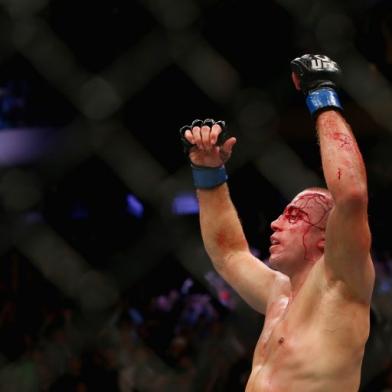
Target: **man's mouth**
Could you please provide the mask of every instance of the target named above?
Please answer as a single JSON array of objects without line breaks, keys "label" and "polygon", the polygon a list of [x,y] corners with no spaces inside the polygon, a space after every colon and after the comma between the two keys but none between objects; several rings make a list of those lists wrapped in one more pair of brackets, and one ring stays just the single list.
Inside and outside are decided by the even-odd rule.
[{"label": "man's mouth", "polygon": [[276,245],[280,244],[280,241],[275,238],[272,236],[271,235],[270,240],[271,245]]}]

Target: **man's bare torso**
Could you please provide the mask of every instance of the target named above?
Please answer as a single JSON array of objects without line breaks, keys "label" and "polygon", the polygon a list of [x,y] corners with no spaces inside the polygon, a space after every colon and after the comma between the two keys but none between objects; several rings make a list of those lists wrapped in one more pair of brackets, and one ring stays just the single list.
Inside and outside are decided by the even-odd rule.
[{"label": "man's bare torso", "polygon": [[329,284],[325,278],[323,258],[314,265],[297,295],[292,300],[290,281],[284,277],[276,283],[266,313],[264,327],[255,350],[251,374],[245,392],[287,392],[291,391],[322,392],[340,391],[349,392],[359,391],[360,373],[364,347],[369,334],[369,305],[356,302],[344,293],[344,288],[341,283]]}]

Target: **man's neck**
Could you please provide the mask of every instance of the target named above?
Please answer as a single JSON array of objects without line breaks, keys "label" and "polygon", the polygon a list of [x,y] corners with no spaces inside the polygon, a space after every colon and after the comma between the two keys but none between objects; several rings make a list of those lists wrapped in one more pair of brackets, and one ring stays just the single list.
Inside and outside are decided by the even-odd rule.
[{"label": "man's neck", "polygon": [[296,295],[297,295],[301,288],[314,264],[312,263],[308,263],[305,268],[302,269],[294,274],[290,276],[289,276],[291,284],[291,295],[293,299]]}]

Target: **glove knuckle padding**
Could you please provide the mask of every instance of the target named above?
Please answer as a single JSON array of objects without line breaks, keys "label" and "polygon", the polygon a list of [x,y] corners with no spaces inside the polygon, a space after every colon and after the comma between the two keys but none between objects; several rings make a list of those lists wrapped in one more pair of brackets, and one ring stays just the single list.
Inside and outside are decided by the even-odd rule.
[{"label": "glove knuckle padding", "polygon": [[223,161],[218,167],[200,166],[193,163],[189,156],[190,149],[194,146],[185,138],[185,132],[192,129],[194,127],[205,127],[210,129],[216,124],[220,126],[222,130],[218,137],[217,144],[220,145],[224,143],[228,138],[225,121],[220,120],[216,122],[212,119],[207,118],[203,121],[199,120],[194,120],[190,126],[186,125],[180,128],[180,135],[184,150],[191,164],[194,187],[201,189],[209,189],[214,188],[226,182],[228,178]]},{"label": "glove knuckle padding", "polygon": [[192,122],[191,127],[191,128],[196,127],[201,127],[203,125],[203,121],[199,119],[196,119]]},{"label": "glove knuckle padding", "polygon": [[215,123],[216,122],[212,119],[208,118],[206,119],[202,122],[203,127],[204,126],[207,126],[211,128]]}]

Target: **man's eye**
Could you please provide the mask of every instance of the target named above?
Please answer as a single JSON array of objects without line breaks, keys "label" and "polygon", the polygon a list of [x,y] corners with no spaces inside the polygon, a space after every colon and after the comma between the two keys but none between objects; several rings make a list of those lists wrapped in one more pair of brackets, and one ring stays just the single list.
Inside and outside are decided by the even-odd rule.
[{"label": "man's eye", "polygon": [[298,220],[299,219],[299,215],[297,214],[290,214],[288,217],[288,219],[290,222],[294,222]]},{"label": "man's eye", "polygon": [[289,209],[285,214],[286,219],[291,223],[295,223],[301,216],[300,212],[298,210],[294,209]]}]

